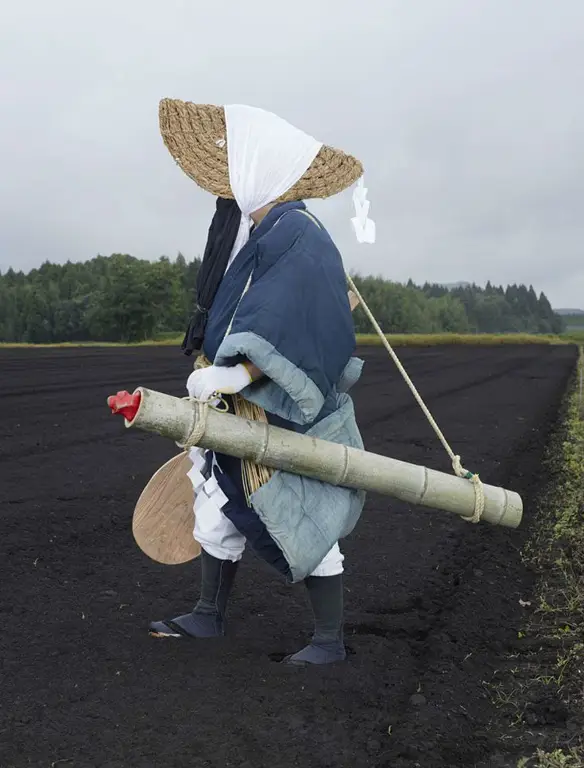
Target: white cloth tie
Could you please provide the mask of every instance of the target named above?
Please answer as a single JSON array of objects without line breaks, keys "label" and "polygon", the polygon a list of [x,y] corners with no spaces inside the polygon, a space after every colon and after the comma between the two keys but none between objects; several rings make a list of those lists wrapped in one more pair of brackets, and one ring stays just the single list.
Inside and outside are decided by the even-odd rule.
[{"label": "white cloth tie", "polygon": [[229,264],[248,240],[252,223],[251,214],[276,200],[296,184],[308,169],[320,151],[323,144],[271,112],[249,106],[236,104],[224,106],[226,120],[229,176],[230,184],[234,197],[242,212],[241,223],[230,258]]}]

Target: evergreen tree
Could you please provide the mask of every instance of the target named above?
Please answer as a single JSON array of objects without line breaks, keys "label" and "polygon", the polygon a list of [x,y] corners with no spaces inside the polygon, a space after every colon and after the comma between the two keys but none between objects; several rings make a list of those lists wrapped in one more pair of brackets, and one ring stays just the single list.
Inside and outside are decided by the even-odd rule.
[{"label": "evergreen tree", "polygon": [[[87,262],[58,265],[47,262],[26,274],[10,269],[0,276],[0,341],[37,343],[87,340],[132,342],[148,339],[161,332],[182,333],[194,309],[196,299],[195,284],[201,261],[197,258],[189,262],[179,253],[174,261],[164,256],[154,262],[137,259],[127,254],[100,255]],[[406,285],[371,276],[355,276],[355,281],[383,330],[390,333],[477,332],[507,332],[558,333],[563,330],[563,319],[554,313],[546,296],[542,292],[538,296],[532,286],[494,286],[489,282],[484,290],[474,284],[448,289],[441,285],[427,283],[419,287],[410,279]],[[371,333],[370,321],[358,307],[354,314],[356,331],[360,333]]]}]

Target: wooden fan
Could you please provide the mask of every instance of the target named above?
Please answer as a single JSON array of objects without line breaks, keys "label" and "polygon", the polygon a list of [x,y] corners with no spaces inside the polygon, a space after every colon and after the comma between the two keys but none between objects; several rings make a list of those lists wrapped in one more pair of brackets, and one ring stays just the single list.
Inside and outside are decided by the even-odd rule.
[{"label": "wooden fan", "polygon": [[172,458],[156,471],[140,495],[133,514],[132,529],[135,541],[143,552],[154,561],[167,565],[183,564],[192,560],[199,556],[202,547],[192,538],[195,520],[193,508],[195,496],[193,486],[187,474],[192,467],[192,463],[187,452],[182,452]]}]

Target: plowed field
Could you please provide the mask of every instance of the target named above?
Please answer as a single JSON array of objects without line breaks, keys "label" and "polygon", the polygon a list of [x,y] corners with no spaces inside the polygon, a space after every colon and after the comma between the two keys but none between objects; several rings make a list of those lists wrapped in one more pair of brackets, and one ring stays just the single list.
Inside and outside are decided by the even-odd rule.
[{"label": "plowed field", "polygon": [[[522,612],[519,602],[531,583],[519,557],[540,483],[542,453],[576,359],[575,347],[532,347],[403,349],[399,356],[463,464],[489,483],[519,491],[525,502],[524,525],[517,531],[467,523],[439,511],[414,508],[388,497],[370,496],[361,522],[343,547],[346,557],[346,639],[352,652],[346,664],[323,669],[288,669],[270,660],[273,654],[297,651],[311,631],[311,619],[302,586],[288,587],[252,556],[246,556],[229,610],[234,635],[218,641],[156,641],[147,635],[148,620],[171,617],[189,610],[196,598],[198,563],[166,568],[147,559],[133,543],[130,524],[135,500],[153,472],[178,449],[168,440],[124,428],[121,419],[109,415],[106,395],[140,385],[182,396],[190,362],[170,348],[0,350],[0,661],[1,667],[0,768],[73,766],[83,768],[219,767],[260,768],[470,767],[488,758],[496,734],[490,725],[497,716],[484,684],[502,656],[514,647]],[[353,392],[366,449],[450,473],[448,457],[383,349],[364,348],[365,374]]]}]

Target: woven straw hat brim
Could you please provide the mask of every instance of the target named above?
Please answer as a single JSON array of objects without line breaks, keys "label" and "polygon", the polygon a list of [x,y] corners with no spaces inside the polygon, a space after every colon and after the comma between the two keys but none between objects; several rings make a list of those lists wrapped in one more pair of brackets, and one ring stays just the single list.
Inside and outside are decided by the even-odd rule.
[{"label": "woven straw hat brim", "polygon": [[[164,99],[160,102],[159,113],[160,129],[164,143],[179,167],[201,187],[215,196],[234,199],[229,180],[225,114],[223,107],[185,102],[174,99]],[[363,173],[362,164],[355,158],[335,148],[323,146],[309,168],[298,182],[280,198],[278,202],[286,202],[317,198],[327,198],[344,190],[357,181]]]}]

